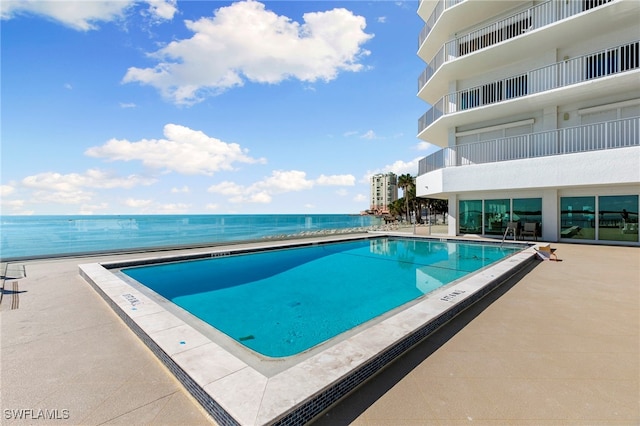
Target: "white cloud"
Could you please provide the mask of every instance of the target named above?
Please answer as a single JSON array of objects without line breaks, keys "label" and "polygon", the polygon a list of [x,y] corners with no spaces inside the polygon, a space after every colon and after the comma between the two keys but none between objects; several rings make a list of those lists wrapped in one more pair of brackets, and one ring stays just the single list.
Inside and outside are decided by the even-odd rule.
[{"label": "white cloud", "polygon": [[420,160],[425,157],[421,156],[415,158],[408,162],[402,160],[398,160],[391,164],[387,165],[382,168],[367,172],[363,178],[361,182],[364,183],[369,183],[371,176],[381,173],[387,173],[392,172],[398,175],[406,174],[410,174],[412,176],[416,176],[418,171],[418,164]]},{"label": "white cloud", "polygon": [[[58,22],[73,29],[81,31],[96,30],[99,22],[108,22],[120,19],[137,3],[133,0],[90,0],[49,1],[27,0],[3,0],[0,4],[0,17],[4,20],[11,19],[19,15],[29,14],[44,17]],[[171,19],[177,11],[174,0],[149,0],[149,13],[155,20]]]},{"label": "white cloud", "polygon": [[248,150],[235,143],[226,143],[203,133],[183,126],[168,123],[164,128],[165,139],[145,139],[135,142],[123,140],[112,139],[102,146],[89,148],[84,154],[93,157],[105,158],[111,161],[119,160],[124,161],[138,160],[148,167],[192,175],[198,174],[211,175],[221,170],[234,170],[233,163],[266,163],[266,158],[255,159],[247,155]]},{"label": "white cloud", "polygon": [[351,186],[355,185],[355,177],[352,175],[336,175],[328,176],[322,175],[317,178],[315,182],[319,185],[332,186]]},{"label": "white cloud", "polygon": [[138,199],[128,198],[122,203],[126,206],[134,208],[145,208],[150,206],[153,202],[152,200],[144,199]]},{"label": "white cloud", "polygon": [[371,140],[378,138],[373,130],[369,130],[359,137],[362,137],[360,138]]},{"label": "white cloud", "polygon": [[335,193],[339,196],[344,196],[348,195],[348,191],[346,189],[342,188],[340,189],[338,189]]},{"label": "white cloud", "polygon": [[190,205],[182,203],[171,203],[167,204],[163,204],[159,205],[154,208],[154,213],[159,214],[184,214],[189,212]]},{"label": "white cloud", "polygon": [[381,137],[376,134],[374,130],[369,130],[361,134],[359,131],[348,131],[342,134],[346,137],[357,136],[362,139],[366,139],[371,140],[376,139],[380,139]]},{"label": "white cloud", "polygon": [[108,203],[102,203],[93,205],[85,204],[87,205],[82,205],[80,209],[79,214],[84,215],[91,215],[95,214],[96,210],[104,210],[108,207]]},{"label": "white cloud", "polygon": [[210,186],[207,191],[214,193],[218,193],[224,195],[232,195],[236,196],[240,195],[245,191],[244,187],[233,182],[225,181],[218,184]]},{"label": "white cloud", "polygon": [[190,192],[190,188],[186,185],[181,188],[179,188],[175,187],[171,189],[171,193],[188,193]]},{"label": "white cloud", "polygon": [[387,19],[385,16],[380,16],[382,17],[378,17],[377,20],[378,23],[386,23]]},{"label": "white cloud", "polygon": [[24,207],[25,201],[23,200],[6,200],[8,201],[3,200],[3,205],[5,205],[12,208],[13,209],[19,209]]},{"label": "white cloud", "polygon": [[35,191],[31,200],[32,203],[42,203],[65,204],[79,204],[91,201],[91,200],[95,193],[81,190],[49,191]]},{"label": "white cloud", "polygon": [[416,150],[421,151],[425,151],[430,150],[435,152],[436,151],[440,149],[439,147],[430,143],[424,141],[420,141],[415,147]]},{"label": "white cloud", "polygon": [[82,188],[99,188],[104,189],[123,188],[127,189],[141,185],[149,185],[155,183],[155,179],[148,178],[132,175],[125,177],[119,177],[103,171],[95,169],[90,169],[82,174],[77,173],[63,174],[52,172],[46,172],[26,177],[22,180],[22,184],[26,187],[34,189],[58,191],[73,193],[78,191]]},{"label": "white cloud", "polygon": [[302,24],[265,9],[265,5],[256,1],[248,0],[217,9],[214,16],[202,18],[196,21],[185,20],[185,26],[194,33],[192,38],[172,41],[149,57],[159,62],[154,68],[130,67],[123,79],[124,83],[138,82],[158,88],[164,97],[178,104],[190,105],[201,101],[208,95],[217,94],[234,87],[242,86],[245,81],[273,84],[292,78],[305,82],[332,81],[342,71],[357,72],[363,70],[361,59],[371,53],[360,46],[374,36],[365,32],[366,20],[341,7],[323,12],[304,13]]},{"label": "white cloud", "polygon": [[206,210],[214,211],[219,209],[221,207],[217,204],[213,203],[208,203],[205,207]]},{"label": "white cloud", "polygon": [[138,106],[134,103],[122,103],[122,102],[119,104],[121,108],[126,109],[132,108],[136,108]]},{"label": "white cloud", "polygon": [[253,203],[258,203],[267,204],[271,202],[272,198],[267,191],[263,191],[253,194],[252,194],[248,197],[247,201]]},{"label": "white cloud", "polygon": [[115,176],[107,172],[91,169],[81,174],[77,173],[63,174],[52,172],[47,172],[25,177],[21,182],[24,187],[34,190],[31,202],[36,203],[75,204],[87,203],[91,201],[95,194],[87,189],[129,189],[136,186],[153,184],[157,180],[133,175],[125,177]]},{"label": "white cloud", "polygon": [[213,185],[208,188],[209,192],[223,195],[230,196],[229,201],[233,203],[271,203],[273,195],[291,192],[295,192],[312,189],[315,185],[334,186],[351,186],[355,184],[355,177],[351,175],[336,175],[328,176],[322,175],[318,178],[314,180],[308,179],[305,172],[301,171],[293,170],[286,171],[276,170],[269,176],[262,180],[247,186],[239,185],[233,182],[226,181]]},{"label": "white cloud", "polygon": [[159,20],[171,20],[174,16],[177,11],[176,0],[147,0],[149,7],[148,12],[154,17]]},{"label": "white cloud", "polygon": [[15,188],[9,185],[0,185],[0,195],[1,197],[5,197],[11,194],[15,191]]},{"label": "white cloud", "polygon": [[353,201],[358,202],[364,202],[368,201],[369,198],[365,195],[361,194],[358,194],[354,197]]},{"label": "white cloud", "polygon": [[281,193],[299,191],[312,188],[314,184],[313,181],[306,179],[306,173],[301,171],[294,170],[288,171],[281,171],[277,170],[272,172],[271,176],[260,182],[253,184],[252,188],[261,189],[273,194],[277,193]]}]

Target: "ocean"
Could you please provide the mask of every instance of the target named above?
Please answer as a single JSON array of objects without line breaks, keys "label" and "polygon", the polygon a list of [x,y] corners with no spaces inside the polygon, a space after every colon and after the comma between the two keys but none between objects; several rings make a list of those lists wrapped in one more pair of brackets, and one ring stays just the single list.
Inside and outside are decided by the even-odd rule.
[{"label": "ocean", "polygon": [[137,215],[97,216],[0,216],[0,257],[3,261],[36,258],[171,247],[194,246],[299,235],[312,235],[334,230],[345,232],[361,228],[366,229],[380,224],[380,218],[348,214],[293,215]]}]

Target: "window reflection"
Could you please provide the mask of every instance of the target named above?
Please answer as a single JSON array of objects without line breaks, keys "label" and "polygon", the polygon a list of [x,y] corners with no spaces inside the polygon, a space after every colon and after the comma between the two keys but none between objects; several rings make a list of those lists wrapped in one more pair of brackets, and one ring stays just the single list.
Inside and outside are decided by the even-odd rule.
[{"label": "window reflection", "polygon": [[512,221],[520,223],[521,230],[523,228],[525,223],[536,223],[538,236],[541,236],[542,232],[542,198],[530,198],[528,199],[513,199],[513,208]]},{"label": "window reflection", "polygon": [[510,199],[498,199],[496,200],[485,200],[485,213],[484,220],[485,234],[503,235],[507,224],[510,220],[511,213],[510,210]]},{"label": "window reflection", "polygon": [[592,240],[595,239],[595,197],[561,197],[561,225],[560,234],[561,238],[582,239]]},{"label": "window reflection", "polygon": [[627,196],[603,196],[599,197],[599,232],[598,239],[612,241],[638,241],[638,195],[629,195]]},{"label": "window reflection", "polygon": [[461,200],[459,203],[459,233],[473,233],[478,234],[482,233],[482,200]]}]

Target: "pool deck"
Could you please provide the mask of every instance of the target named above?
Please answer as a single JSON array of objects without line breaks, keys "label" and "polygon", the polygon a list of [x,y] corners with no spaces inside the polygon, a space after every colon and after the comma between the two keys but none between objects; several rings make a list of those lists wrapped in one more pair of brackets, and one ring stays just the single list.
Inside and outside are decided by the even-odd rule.
[{"label": "pool deck", "polygon": [[[640,248],[553,243],[561,262],[541,262],[512,288],[504,288],[460,316],[353,393],[317,421],[317,425],[403,425],[512,424],[529,425],[640,424]],[[121,255],[26,261],[27,277],[14,282],[8,280],[0,310],[0,347],[2,424],[108,424],[201,425],[214,423],[169,371],[78,274],[78,264],[122,259]],[[49,415],[59,420],[33,419]],[[144,252],[126,257],[147,257]],[[20,414],[27,418],[21,421],[13,419]]]}]

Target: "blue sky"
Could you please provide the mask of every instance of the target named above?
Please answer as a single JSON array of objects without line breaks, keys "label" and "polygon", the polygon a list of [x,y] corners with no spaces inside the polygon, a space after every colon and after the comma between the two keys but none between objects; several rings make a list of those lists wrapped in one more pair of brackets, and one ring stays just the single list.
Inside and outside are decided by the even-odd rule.
[{"label": "blue sky", "polygon": [[425,64],[416,56],[418,35],[423,24],[416,12],[419,3],[383,1],[281,1],[277,2],[145,1],[1,1],[1,144],[2,163],[1,176],[2,214],[163,214],[356,213],[369,207],[369,176],[386,171],[416,175],[418,160],[436,149],[416,139],[418,119],[429,106],[417,98],[417,79]]}]

